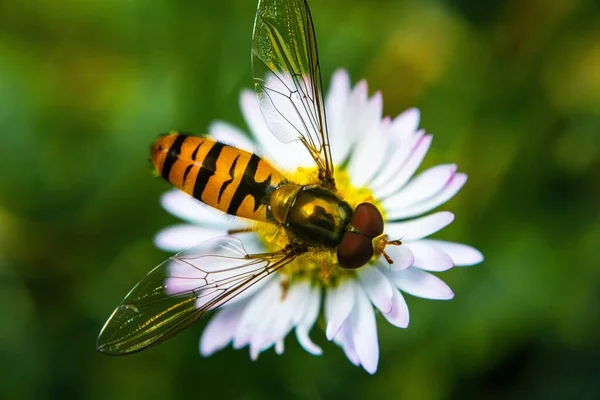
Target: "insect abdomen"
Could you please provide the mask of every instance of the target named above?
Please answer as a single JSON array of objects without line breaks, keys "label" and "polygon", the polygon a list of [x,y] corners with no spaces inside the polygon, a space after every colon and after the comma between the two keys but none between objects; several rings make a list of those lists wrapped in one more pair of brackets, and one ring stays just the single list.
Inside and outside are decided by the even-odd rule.
[{"label": "insect abdomen", "polygon": [[277,185],[284,180],[283,176],[268,163],[256,155],[229,145],[207,138],[191,136],[181,133],[172,133],[158,138],[152,148],[152,161],[158,173],[174,186],[201,201],[228,214],[260,221],[267,221],[268,196]]}]

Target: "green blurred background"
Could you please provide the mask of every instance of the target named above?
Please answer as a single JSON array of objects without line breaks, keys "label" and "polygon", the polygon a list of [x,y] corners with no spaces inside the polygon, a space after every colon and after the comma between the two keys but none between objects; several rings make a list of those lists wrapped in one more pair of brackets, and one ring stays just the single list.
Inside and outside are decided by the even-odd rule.
[{"label": "green blurred background", "polygon": [[176,129],[203,133],[211,121],[221,118],[245,128],[238,106],[239,91],[251,86],[250,45],[256,2],[251,0],[212,1],[68,0],[54,2],[2,0],[0,12],[0,398],[296,398],[493,399],[516,398],[543,399],[600,398],[600,3],[590,0],[311,1],[326,87],[335,68],[348,68],[354,82],[366,77],[371,92],[383,90],[385,114],[394,115],[414,105],[422,110],[422,126],[436,136],[423,168],[442,162],[456,162],[471,179],[459,195],[441,208],[455,212],[457,220],[436,237],[473,244],[487,256],[482,266],[454,269],[441,275],[457,293],[451,302],[435,302],[408,297],[412,323],[406,331],[395,328],[379,317],[380,367],[375,377],[349,364],[339,347],[326,341],[320,327],[312,335],[326,352],[320,357],[309,356],[289,337],[283,357],[268,351],[253,364],[246,351],[225,350],[205,360],[196,351],[203,321],[161,346],[129,357],[111,358],[95,352],[95,339],[106,318],[134,283],[167,255],[152,247],[153,234],[177,220],[159,208],[158,197],[168,186],[150,174],[149,146],[158,133]]}]

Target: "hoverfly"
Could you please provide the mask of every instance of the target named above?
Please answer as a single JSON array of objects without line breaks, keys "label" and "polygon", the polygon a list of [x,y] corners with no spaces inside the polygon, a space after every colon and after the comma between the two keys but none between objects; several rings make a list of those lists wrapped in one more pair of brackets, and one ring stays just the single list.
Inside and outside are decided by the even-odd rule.
[{"label": "hoverfly", "polygon": [[172,257],[152,270],[131,290],[109,318],[99,334],[97,345],[99,351],[112,355],[121,355],[139,351],[168,339],[193,323],[206,313],[230,301],[237,301],[245,290],[307,253],[323,253],[333,257],[339,267],[353,269],[366,265],[374,254],[387,256],[384,251],[385,245],[399,245],[401,241],[388,241],[383,232],[383,217],[375,205],[365,202],[352,209],[337,190],[327,128],[317,47],[312,19],[306,0],[259,0],[254,27],[252,53],[255,87],[263,115],[272,133],[284,143],[299,140],[310,154],[319,174],[308,184],[294,182],[259,156],[207,137],[201,137],[175,132],[159,137],[152,146],[152,161],[159,175],[176,187],[197,199],[225,213],[283,229],[289,239],[285,245],[269,253],[249,254],[233,231],[229,236],[209,240]]}]

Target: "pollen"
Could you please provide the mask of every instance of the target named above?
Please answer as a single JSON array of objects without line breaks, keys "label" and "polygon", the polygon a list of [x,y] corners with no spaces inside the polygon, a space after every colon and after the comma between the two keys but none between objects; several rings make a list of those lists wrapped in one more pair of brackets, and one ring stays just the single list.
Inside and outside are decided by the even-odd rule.
[{"label": "pollen", "polygon": [[[335,250],[325,247],[314,249],[300,256],[279,271],[283,274],[290,283],[299,280],[308,279],[325,287],[335,286],[342,280],[355,277],[355,270],[347,270],[337,266],[337,256]],[[374,204],[381,211],[384,218],[383,209],[368,187],[357,187],[353,185],[347,170],[337,167],[335,175],[337,195],[349,204],[353,210],[360,204],[366,202]],[[268,223],[254,222],[252,228],[267,251],[271,252],[280,250],[290,243],[293,239],[290,232],[283,227]],[[300,167],[285,177],[290,181],[302,185],[318,184],[318,168],[304,168]],[[376,239],[376,245],[384,241],[383,237]],[[382,253],[376,250],[376,258]]]}]

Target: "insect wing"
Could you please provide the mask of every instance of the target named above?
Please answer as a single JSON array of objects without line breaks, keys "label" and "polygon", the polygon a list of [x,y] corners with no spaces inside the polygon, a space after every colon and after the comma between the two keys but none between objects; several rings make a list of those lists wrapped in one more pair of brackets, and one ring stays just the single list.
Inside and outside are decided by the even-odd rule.
[{"label": "insect wing", "polygon": [[110,355],[123,355],[142,350],[152,345],[168,339],[193,323],[206,312],[214,309],[236,298],[244,298],[243,292],[267,276],[293,260],[295,256],[284,251],[250,256],[239,239],[231,237],[224,237],[209,240],[169,258],[146,275],[129,293],[111,315],[102,329],[97,340],[97,350]]},{"label": "insect wing", "polygon": [[324,105],[320,70],[313,24],[307,2],[303,0],[260,0],[258,7],[254,28],[252,54],[255,87],[263,115],[270,130],[281,141],[287,143],[298,139],[306,146],[319,169],[320,180],[334,184],[333,176],[334,170],[329,143]]}]

